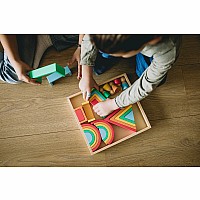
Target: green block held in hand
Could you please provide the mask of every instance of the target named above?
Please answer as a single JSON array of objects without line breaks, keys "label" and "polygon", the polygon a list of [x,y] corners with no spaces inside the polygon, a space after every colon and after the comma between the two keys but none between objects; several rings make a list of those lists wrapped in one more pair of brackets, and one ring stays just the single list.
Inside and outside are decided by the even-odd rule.
[{"label": "green block held in hand", "polygon": [[42,67],[38,69],[33,70],[29,72],[29,77],[32,78],[39,78],[45,76],[46,76],[55,72],[56,72],[60,73],[64,78],[65,76],[65,69],[59,65],[55,63],[53,64],[52,64]]}]

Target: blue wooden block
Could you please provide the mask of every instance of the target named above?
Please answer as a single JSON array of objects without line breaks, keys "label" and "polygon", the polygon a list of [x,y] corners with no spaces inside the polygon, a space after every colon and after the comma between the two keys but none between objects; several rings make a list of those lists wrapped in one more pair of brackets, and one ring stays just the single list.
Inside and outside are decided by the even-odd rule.
[{"label": "blue wooden block", "polygon": [[[56,72],[55,72],[50,75],[46,77],[50,85],[51,84],[53,87],[53,83],[57,80],[63,77],[60,73]],[[65,75],[69,74],[71,76],[72,75],[71,71],[67,65],[65,68],[64,66],[65,71]]]},{"label": "blue wooden block", "polygon": [[65,69],[65,75],[67,75],[67,74],[71,76],[72,74],[72,73],[68,66],[64,67]]},{"label": "blue wooden block", "polygon": [[50,75],[46,77],[48,81],[50,84],[59,79],[63,76],[59,74],[60,73],[55,72]]}]

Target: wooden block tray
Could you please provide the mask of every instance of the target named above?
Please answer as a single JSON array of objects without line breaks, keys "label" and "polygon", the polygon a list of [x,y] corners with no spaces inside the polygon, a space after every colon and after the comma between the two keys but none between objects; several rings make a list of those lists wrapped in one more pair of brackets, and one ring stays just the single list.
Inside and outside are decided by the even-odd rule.
[{"label": "wooden block tray", "polygon": [[[86,137],[75,113],[74,109],[75,109],[81,106],[84,101],[82,97],[82,94],[83,93],[79,92],[75,94],[68,97],[67,98],[76,121],[81,133],[83,136],[85,140],[91,155],[93,155],[100,152],[128,139],[145,131],[151,128],[151,126],[147,117],[140,103],[141,102],[138,102],[132,105],[135,120],[136,124],[137,130],[136,132],[131,131],[112,124],[113,129],[115,134],[113,142],[111,144],[107,145],[102,141],[99,147],[96,151],[92,152],[90,145],[89,145]],[[107,83],[116,79],[116,78],[125,77],[126,81],[130,87],[131,84],[126,74],[127,73],[124,73],[109,80],[99,85],[101,86]],[[98,119],[103,119],[95,113],[94,114],[95,118]],[[109,98],[114,98],[115,96],[119,95],[119,93],[114,95],[113,95]]]}]

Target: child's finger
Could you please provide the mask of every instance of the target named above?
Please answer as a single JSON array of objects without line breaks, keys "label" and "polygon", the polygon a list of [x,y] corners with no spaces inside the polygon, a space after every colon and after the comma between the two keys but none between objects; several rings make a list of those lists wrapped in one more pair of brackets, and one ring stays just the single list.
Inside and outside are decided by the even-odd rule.
[{"label": "child's finger", "polygon": [[95,112],[97,112],[98,108],[97,104],[93,106],[94,113]]},{"label": "child's finger", "polygon": [[81,67],[80,63],[78,63],[78,70],[77,79],[79,79],[79,81],[82,76],[82,65]]},{"label": "child's finger", "polygon": [[86,94],[86,100],[88,101],[91,96],[91,92],[89,91],[87,91]]},{"label": "child's finger", "polygon": [[101,113],[101,109],[97,106],[97,107],[94,108],[93,106],[93,108],[94,112],[98,114]]},{"label": "child's finger", "polygon": [[103,112],[102,111],[98,111],[97,114],[102,117],[103,116]]},{"label": "child's finger", "polygon": [[73,66],[73,64],[75,61],[75,57],[73,56],[69,62],[71,66],[72,64]]},{"label": "child's finger", "polygon": [[99,87],[95,81],[94,85],[94,89],[95,87],[98,91],[99,89]]},{"label": "child's finger", "polygon": [[27,76],[23,76],[22,80],[27,83],[30,84],[36,85],[40,85],[41,84],[35,81],[37,80],[32,79]]},{"label": "child's finger", "polygon": [[86,100],[86,96],[87,92],[82,92],[83,99]]}]

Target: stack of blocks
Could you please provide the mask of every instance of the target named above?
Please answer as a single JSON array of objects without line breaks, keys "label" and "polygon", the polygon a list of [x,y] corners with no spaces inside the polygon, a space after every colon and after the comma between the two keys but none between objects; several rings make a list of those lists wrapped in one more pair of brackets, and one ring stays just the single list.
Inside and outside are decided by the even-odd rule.
[{"label": "stack of blocks", "polygon": [[118,109],[113,112],[105,118],[100,119],[96,119],[93,112],[92,106],[93,106],[100,102],[105,101],[108,97],[112,97],[112,95],[116,94],[128,88],[128,84],[126,82],[124,77],[122,77],[103,85],[98,92],[94,87],[91,92],[91,96],[87,102],[83,102],[81,106],[75,108],[75,112],[79,122],[81,125],[89,146],[90,146],[93,152],[97,150],[101,144],[101,140],[107,145],[111,144],[114,140],[115,136],[113,125],[136,132],[136,125],[132,108],[132,105],[126,107],[122,109]]},{"label": "stack of blocks", "polygon": [[57,64],[58,63],[55,63],[42,67],[41,68],[30,71],[28,75],[29,75],[30,78],[37,79],[37,81],[41,83],[42,81],[42,77],[46,76],[48,77],[46,77],[50,85],[53,85],[54,82],[59,79],[66,76],[66,75],[70,75],[71,76],[72,74],[68,66],[64,67],[64,68]]}]

